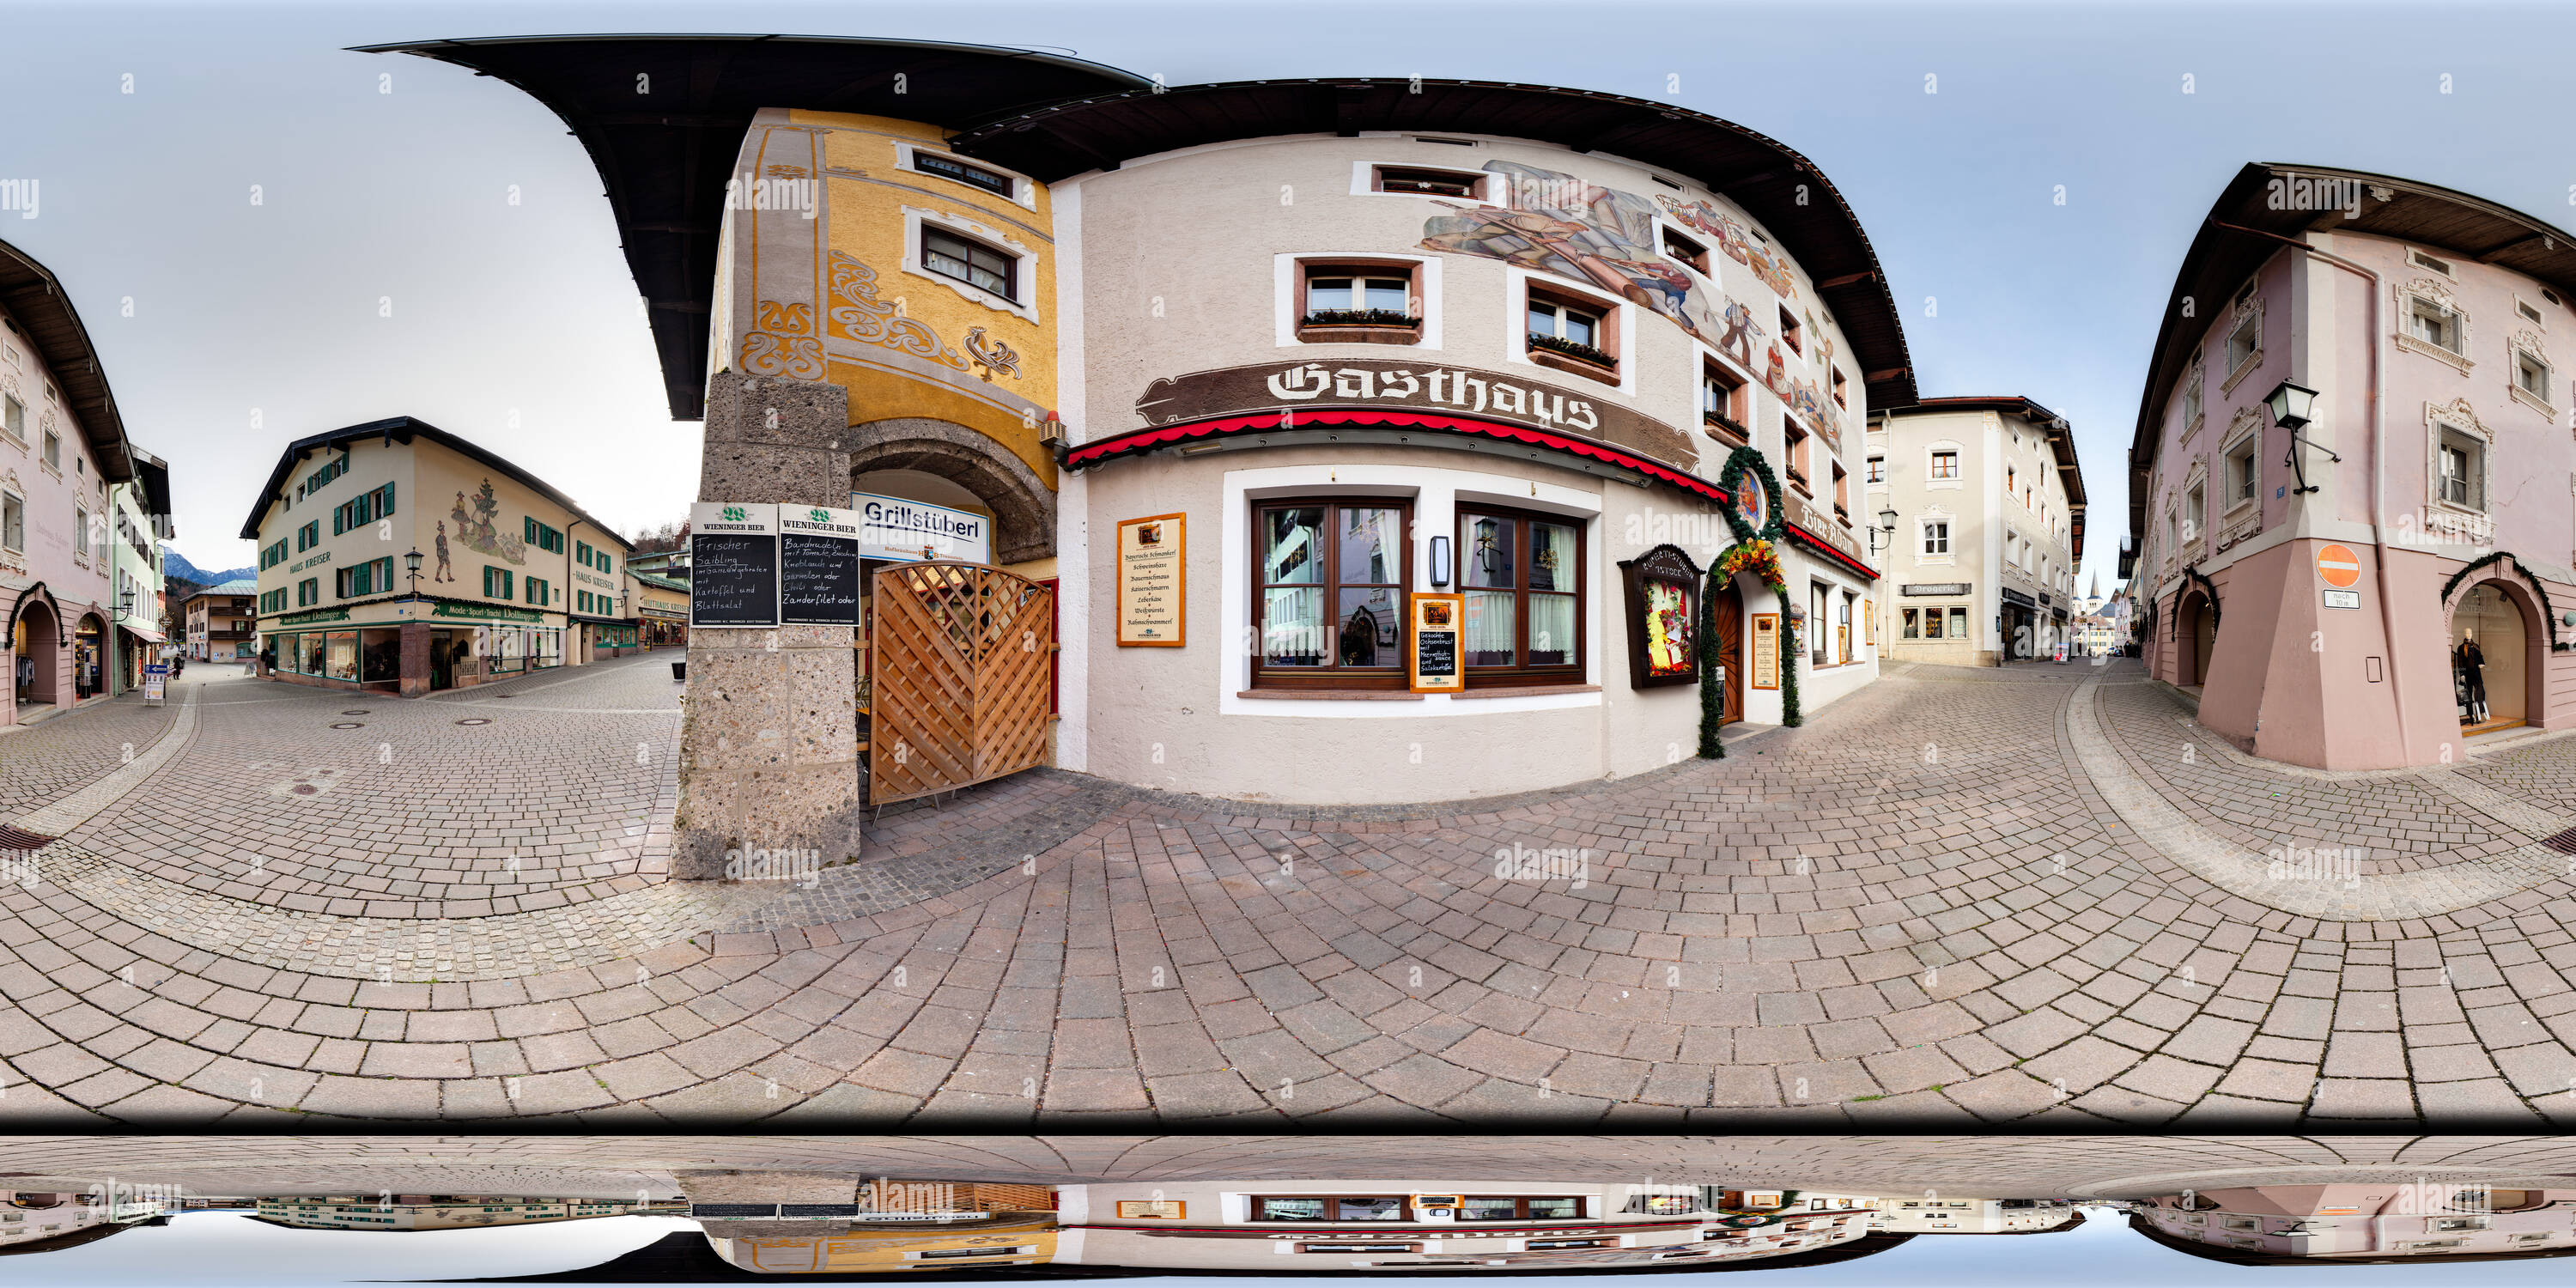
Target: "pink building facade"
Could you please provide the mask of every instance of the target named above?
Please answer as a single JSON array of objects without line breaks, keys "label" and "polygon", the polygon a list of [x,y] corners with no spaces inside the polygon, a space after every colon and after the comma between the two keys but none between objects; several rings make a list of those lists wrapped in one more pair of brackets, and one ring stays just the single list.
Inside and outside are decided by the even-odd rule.
[{"label": "pink building facade", "polygon": [[[2259,756],[2334,770],[2441,764],[2461,757],[2469,737],[2576,722],[2576,446],[2560,364],[2576,349],[2576,249],[2564,232],[2513,210],[2432,185],[2355,172],[2252,164],[2231,181],[2185,259],[2156,348],[2131,457],[2131,538],[2120,563],[2138,602],[2138,635],[2152,675],[2199,696],[2201,723]],[[2304,425],[2284,427],[2265,401],[2286,383],[2294,422],[2300,390],[2315,393]]]},{"label": "pink building facade", "polygon": [[114,666],[111,487],[135,476],[120,418],[88,336],[60,283],[43,266],[5,242],[0,245],[0,324],[0,613],[6,613],[9,675],[0,692],[0,728],[20,723],[39,709],[65,707],[109,693]]}]

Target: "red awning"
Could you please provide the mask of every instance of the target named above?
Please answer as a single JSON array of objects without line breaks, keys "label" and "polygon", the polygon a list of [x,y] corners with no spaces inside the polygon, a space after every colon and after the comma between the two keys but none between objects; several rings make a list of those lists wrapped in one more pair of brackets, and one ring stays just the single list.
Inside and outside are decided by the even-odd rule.
[{"label": "red awning", "polygon": [[1314,408],[1296,410],[1284,420],[1280,413],[1234,416],[1129,431],[1076,447],[1066,456],[1066,467],[1080,470],[1121,456],[1158,449],[1186,440],[1250,433],[1292,432],[1325,425],[1365,425],[1423,429],[1532,445],[1636,473],[1722,504],[1730,503],[1728,494],[1714,483],[1612,446],[1579,436],[1471,418],[1379,409]]}]

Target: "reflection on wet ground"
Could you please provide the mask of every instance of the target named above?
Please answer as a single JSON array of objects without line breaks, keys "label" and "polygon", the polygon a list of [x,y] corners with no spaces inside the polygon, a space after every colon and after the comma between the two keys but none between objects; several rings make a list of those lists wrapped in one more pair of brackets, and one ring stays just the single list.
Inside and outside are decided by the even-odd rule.
[{"label": "reflection on wet ground", "polygon": [[[2476,1262],[2554,1257],[2576,1250],[2576,1141],[2557,1138],[2039,1137],[595,1137],[0,1137],[0,1284],[41,1283],[122,1231],[177,1224],[153,1239],[175,1259],[166,1282],[186,1284],[188,1243],[252,1221],[319,1251],[366,1247],[367,1279],[454,1279],[413,1255],[523,1226],[627,1221],[590,1264],[566,1265],[567,1240],[513,1273],[478,1264],[474,1280],[658,1283],[905,1277],[1000,1279],[1145,1275],[1588,1274],[1797,1269],[1880,1256],[1916,1241],[2128,1231],[2122,1249],[2246,1266]],[[647,1242],[632,1218],[685,1218]]]}]

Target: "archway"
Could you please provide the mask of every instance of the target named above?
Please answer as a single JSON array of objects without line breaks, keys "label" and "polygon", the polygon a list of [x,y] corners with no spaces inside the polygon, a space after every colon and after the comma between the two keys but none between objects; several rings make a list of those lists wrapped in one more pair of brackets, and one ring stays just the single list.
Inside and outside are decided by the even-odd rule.
[{"label": "archway", "polygon": [[51,705],[57,702],[61,652],[61,624],[49,600],[31,589],[21,600],[12,627],[11,681],[18,706]]},{"label": "archway", "polygon": [[2175,662],[2173,683],[2182,688],[2197,688],[2205,683],[2214,643],[2216,613],[2205,593],[2194,587],[2182,591],[2175,615],[2174,628]]},{"label": "archway", "polygon": [[2542,669],[2534,660],[2545,635],[2525,588],[2501,578],[2475,583],[2457,597],[2452,614],[2450,637],[2454,698],[2463,732],[2474,733],[2523,725],[2542,711],[2533,688]]},{"label": "archway", "polygon": [[926,418],[895,418],[856,425],[850,463],[853,478],[889,470],[914,470],[949,479],[971,492],[994,513],[994,563],[1007,566],[1055,556],[1057,496],[1024,460],[986,434],[950,422]]}]

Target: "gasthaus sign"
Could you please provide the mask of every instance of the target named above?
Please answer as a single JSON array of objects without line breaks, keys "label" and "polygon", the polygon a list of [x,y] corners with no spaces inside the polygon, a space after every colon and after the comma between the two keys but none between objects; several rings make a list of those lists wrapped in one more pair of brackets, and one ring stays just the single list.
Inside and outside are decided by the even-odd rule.
[{"label": "gasthaus sign", "polygon": [[927,503],[853,491],[848,509],[858,515],[859,553],[863,559],[905,561],[933,559],[990,564],[992,548],[991,519],[984,515]]}]

